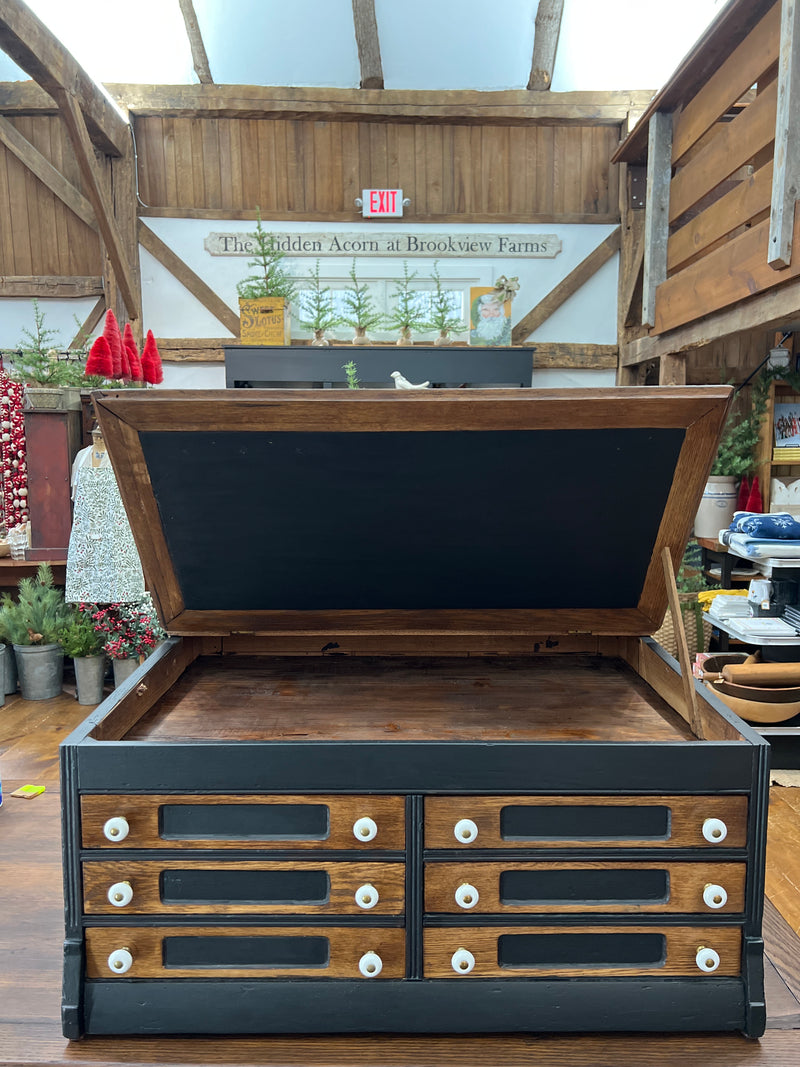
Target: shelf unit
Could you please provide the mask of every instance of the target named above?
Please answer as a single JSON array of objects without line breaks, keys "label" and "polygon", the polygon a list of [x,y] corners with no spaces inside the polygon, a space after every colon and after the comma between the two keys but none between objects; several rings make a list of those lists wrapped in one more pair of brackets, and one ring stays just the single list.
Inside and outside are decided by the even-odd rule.
[{"label": "shelf unit", "polygon": [[[800,393],[795,392],[789,385],[779,382],[772,382],[770,389],[766,413],[761,428],[756,471],[759,479],[764,511],[769,512],[772,493],[772,478],[800,479],[800,460],[788,463],[774,461],[773,452],[775,444],[774,427],[775,403],[796,403],[800,410]],[[791,351],[791,361],[795,359],[794,336],[783,343]]]}]

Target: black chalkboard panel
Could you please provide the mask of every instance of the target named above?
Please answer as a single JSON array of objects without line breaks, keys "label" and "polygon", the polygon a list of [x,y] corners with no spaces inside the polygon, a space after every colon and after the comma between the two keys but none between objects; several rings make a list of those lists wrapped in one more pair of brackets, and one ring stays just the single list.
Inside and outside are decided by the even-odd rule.
[{"label": "black chalkboard panel", "polygon": [[140,437],[165,535],[187,609],[254,610],[601,608],[636,607],[685,434],[683,428],[581,430],[329,432],[142,431]]}]

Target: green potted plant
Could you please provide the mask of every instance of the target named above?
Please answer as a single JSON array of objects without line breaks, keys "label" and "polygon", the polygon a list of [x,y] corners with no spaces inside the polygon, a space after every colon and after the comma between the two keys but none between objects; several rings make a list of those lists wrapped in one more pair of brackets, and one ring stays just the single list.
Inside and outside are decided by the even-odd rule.
[{"label": "green potted plant", "polygon": [[311,284],[300,294],[300,310],[302,316],[299,320],[300,327],[313,331],[312,346],[330,346],[330,341],[324,336],[327,330],[335,328],[341,321],[334,308],[330,287],[323,287],[320,278],[320,263],[318,259],[314,270],[307,273]]},{"label": "green potted plant", "polygon": [[749,401],[740,393],[726,423],[695,520],[694,531],[696,537],[715,539],[720,531],[730,524],[736,507],[738,482],[755,468],[762,421],[766,412],[771,381],[778,375],[770,368],[764,367],[753,381]]},{"label": "green potted plant", "polygon": [[393,306],[385,321],[386,328],[400,330],[397,345],[407,345],[412,343],[412,331],[426,328],[427,324],[425,312],[419,301],[419,292],[412,289],[411,284],[417,276],[417,271],[409,272],[408,263],[403,262],[403,277],[396,282],[395,288],[392,293]]},{"label": "green potted plant", "polygon": [[65,390],[69,387],[77,389],[83,384],[85,349],[64,350],[56,331],[49,329],[45,324],[45,314],[35,297],[32,301],[34,322],[33,329],[22,328],[23,337],[12,357],[12,378],[24,384],[27,405],[32,408],[54,410],[64,408]]},{"label": "green potted plant", "polygon": [[64,653],[58,635],[70,621],[70,610],[64,601],[63,591],[55,586],[51,569],[47,563],[41,563],[34,578],[24,578],[19,581],[16,601],[9,593],[4,593],[0,607],[0,634],[5,643],[13,645],[18,672],[21,695],[28,700],[43,700],[58,695],[62,690]]},{"label": "green potted plant", "polygon": [[86,605],[72,605],[71,619],[59,633],[58,638],[65,655],[72,657],[75,673],[78,703],[86,705],[95,705],[101,702],[103,695],[103,687],[107,664],[107,657],[104,650],[105,636],[97,631],[89,610]]},{"label": "green potted plant", "polygon": [[376,308],[373,297],[367,284],[359,281],[356,271],[356,262],[354,258],[349,275],[352,283],[344,290],[343,299],[345,311],[340,317],[343,324],[352,327],[355,332],[352,344],[369,344],[370,340],[367,334],[368,330],[379,328],[383,320],[383,316]]},{"label": "green potted plant", "polygon": [[429,314],[426,328],[435,330],[437,334],[433,344],[438,346],[451,344],[451,334],[465,332],[467,327],[461,317],[455,314],[453,306],[453,296],[460,298],[460,294],[454,292],[443,287],[438,268],[438,261],[434,261],[431,277],[434,283],[434,289],[431,297]]},{"label": "green potted plant", "polygon": [[252,272],[237,284],[240,312],[240,340],[251,343],[290,344],[290,313],[289,306],[296,293],[296,284],[282,264],[286,254],[279,248],[276,236],[263,228],[261,216],[258,208],[256,230],[249,235],[253,245],[253,257],[247,264]]}]

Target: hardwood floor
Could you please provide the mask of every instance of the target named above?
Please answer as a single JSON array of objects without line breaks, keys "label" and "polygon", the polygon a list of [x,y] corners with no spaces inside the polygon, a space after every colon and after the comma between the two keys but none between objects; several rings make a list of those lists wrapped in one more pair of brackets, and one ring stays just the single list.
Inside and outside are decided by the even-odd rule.
[{"label": "hardwood floor", "polygon": [[[5,801],[0,813],[0,1067],[47,1064],[67,1065],[154,1064],[254,1064],[290,1067],[450,1067],[476,1065],[556,1067],[724,1067],[794,1067],[800,1060],[800,811],[800,789],[773,787],[771,792],[765,924],[768,1031],[757,1043],[735,1034],[690,1034],[419,1036],[256,1038],[90,1038],[71,1044],[62,1038],[59,1019],[61,942],[63,934],[58,777],[58,743],[91,712],[66,689],[60,698],[32,703],[11,696],[0,710],[0,765]],[[46,793],[28,801],[7,796],[13,788],[27,782],[46,785]]]}]

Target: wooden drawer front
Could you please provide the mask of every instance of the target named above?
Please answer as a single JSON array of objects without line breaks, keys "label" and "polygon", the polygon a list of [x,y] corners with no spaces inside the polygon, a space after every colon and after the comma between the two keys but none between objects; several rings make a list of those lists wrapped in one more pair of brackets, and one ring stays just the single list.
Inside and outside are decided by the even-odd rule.
[{"label": "wooden drawer front", "polygon": [[746,845],[747,822],[747,796],[589,797],[477,797],[426,797],[425,806],[425,847],[429,849],[469,848],[473,849],[520,848],[570,846],[614,848],[653,846],[676,848],[742,848]]},{"label": "wooden drawer front", "polygon": [[271,927],[151,927],[91,928],[86,929],[86,972],[88,978],[203,978],[270,978],[300,977],[307,978],[403,978],[405,974],[405,931],[397,928]]},{"label": "wooden drawer front", "polygon": [[[424,933],[424,978],[497,978],[598,975],[603,976],[645,975],[674,976],[696,976],[701,981],[709,972],[717,976],[734,976],[740,973],[741,934],[738,928],[706,928],[642,926],[630,927],[561,927],[428,928]],[[709,949],[719,959],[709,962]]]},{"label": "wooden drawer front", "polygon": [[601,863],[484,862],[428,863],[425,868],[425,910],[431,913],[553,913],[582,911],[587,908],[604,912],[662,912],[715,914],[738,913],[744,910],[745,865],[732,863],[673,863],[655,864],[607,861]]},{"label": "wooden drawer front", "polygon": [[87,914],[169,914],[314,913],[331,914],[398,915],[403,913],[405,868],[402,863],[320,862],[308,861],[216,861],[212,863],[194,860],[87,862],[83,864],[84,909]]},{"label": "wooden drawer front", "polygon": [[209,796],[191,795],[86,795],[81,798],[82,843],[85,848],[107,848],[224,849],[229,848],[402,850],[405,846],[405,798],[397,796],[269,796],[253,795]]}]

